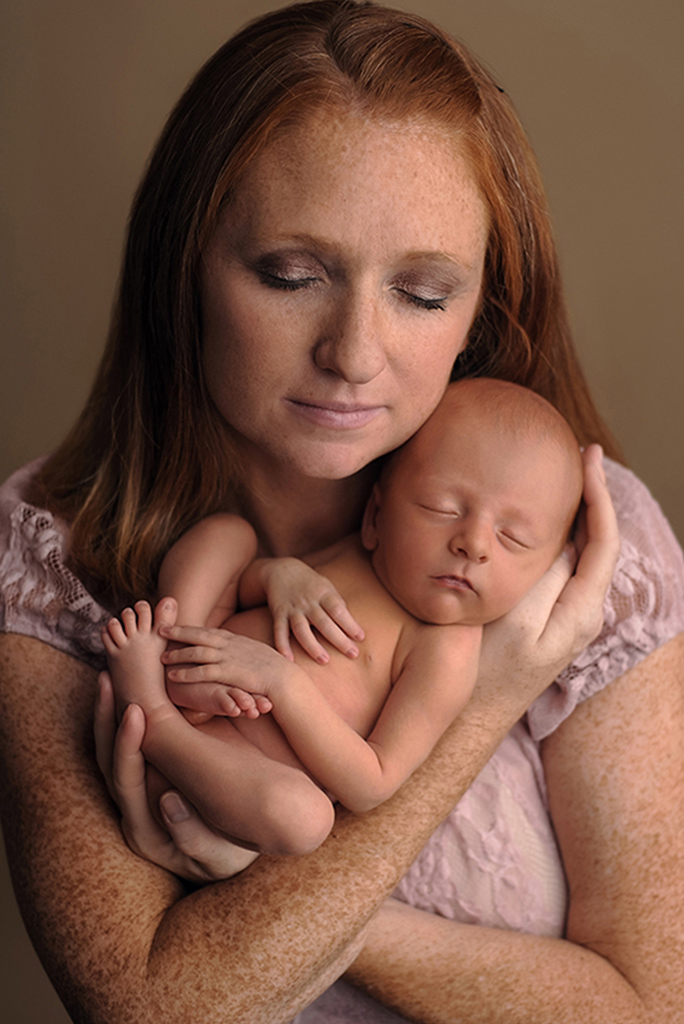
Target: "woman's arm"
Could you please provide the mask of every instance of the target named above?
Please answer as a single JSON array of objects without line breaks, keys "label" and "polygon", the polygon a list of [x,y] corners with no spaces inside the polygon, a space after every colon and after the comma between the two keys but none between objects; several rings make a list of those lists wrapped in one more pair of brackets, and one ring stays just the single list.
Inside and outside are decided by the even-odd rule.
[{"label": "woman's arm", "polygon": [[659,649],[623,677],[581,705],[544,744],[543,754],[554,824],[569,882],[570,906],[565,941],[459,924],[391,902],[383,906],[371,925],[364,950],[351,969],[350,978],[399,1012],[424,1024],[518,1024],[677,1024],[684,1004],[684,760],[684,639],[683,635]]},{"label": "woman's arm", "polygon": [[[76,1022],[80,1024],[181,1023],[199,1018],[241,1024],[283,1024],[325,988],[353,959],[365,924],[516,720],[568,660],[596,634],[598,612],[616,554],[610,504],[597,476],[594,541],[593,590],[589,580],[573,615],[566,604],[563,615],[571,634],[549,638],[547,619],[567,578],[557,565],[528,598],[522,619],[517,614],[489,632],[489,652],[473,696],[426,761],[391,800],[361,818],[341,811],[331,839],[311,855],[297,860],[261,858],[237,879],[189,893],[177,877],[135,856],[123,841],[115,811],[94,768],[89,737],[94,674],[80,664],[34,640],[14,636],[0,637],[0,714],[2,809],[8,855],[25,920],[44,964]],[[124,814],[123,827],[130,843],[149,857],[196,870],[193,877],[204,880],[221,869],[221,843],[192,813],[169,826],[174,843],[162,838],[147,809],[138,715],[129,712],[118,735],[110,783]],[[102,708],[98,723],[99,748],[108,765],[114,731],[112,705]],[[514,655],[522,647],[522,666]]]},{"label": "woman's arm", "polygon": [[[0,723],[3,828],[18,898],[32,938],[48,972],[75,1021],[90,1024],[185,1024],[189,1020],[255,1024],[283,1024],[331,983],[353,960],[364,925],[535,694],[510,691],[484,719],[480,700],[472,700],[427,761],[394,798],[363,818],[341,812],[330,840],[313,854],[299,859],[262,857],[238,878],[189,893],[179,879],[130,852],[121,835],[118,818],[94,765],[90,737],[95,674],[74,660],[30,638],[0,637]],[[121,803],[141,809],[140,759],[124,748],[112,783]]]},{"label": "woman's arm", "polygon": [[[477,685],[461,724],[477,741],[492,752],[508,729],[499,730],[502,715],[510,728],[544,689],[598,634],[601,628],[603,601],[613,573],[620,545],[614,510],[607,490],[600,447],[592,444],[585,452],[584,531],[586,535],[574,575],[569,576],[575,563],[566,551],[511,613],[486,628],[481,649]],[[96,707],[96,741],[99,763],[122,814],[122,827],[129,843],[143,856],[191,880],[202,881],[226,877],[232,872],[220,839],[209,829],[191,806],[184,805],[179,816],[165,817],[167,832],[162,833],[148,810],[144,783],[144,761],[139,750],[143,726],[122,730],[116,745],[112,701]],[[214,705],[214,685],[208,684],[202,709],[206,714],[221,713]],[[113,772],[126,782],[115,787]]]}]

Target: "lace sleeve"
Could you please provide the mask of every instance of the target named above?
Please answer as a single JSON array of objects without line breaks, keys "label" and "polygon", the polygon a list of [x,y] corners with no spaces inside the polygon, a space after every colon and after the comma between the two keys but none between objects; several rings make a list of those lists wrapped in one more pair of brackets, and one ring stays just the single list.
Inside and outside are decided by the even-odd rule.
[{"label": "lace sleeve", "polygon": [[103,668],[105,663],[100,631],[110,613],[95,600],[66,564],[68,530],[66,525],[49,513],[21,499],[37,467],[35,463],[14,474],[0,489],[0,631],[34,637],[82,660],[96,668]]},{"label": "lace sleeve", "polygon": [[613,580],[604,606],[604,626],[600,635],[531,707],[527,717],[530,730],[535,740],[540,740],[554,731],[576,706],[633,667],[655,649],[684,630],[684,560],[681,549],[659,506],[644,485],[628,469],[606,459],[606,475],[618,518],[621,540],[621,550]]}]

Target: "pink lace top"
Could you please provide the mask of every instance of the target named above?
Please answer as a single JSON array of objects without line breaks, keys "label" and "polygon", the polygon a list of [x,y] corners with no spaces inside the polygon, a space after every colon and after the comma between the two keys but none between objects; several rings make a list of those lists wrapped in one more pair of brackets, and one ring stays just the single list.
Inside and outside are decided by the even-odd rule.
[{"label": "pink lace top", "polygon": [[[572,712],[575,706],[627,671],[658,646],[684,630],[684,561],[681,550],[656,502],[632,473],[607,459],[606,472],[620,523],[622,550],[605,608],[605,625],[600,636],[533,705],[526,716],[511,731],[451,814],[435,833],[395,891],[397,897],[420,908],[458,921],[552,936],[563,935],[567,898],[564,874],[548,810],[539,744]],[[37,463],[20,470],[0,488],[0,630],[33,636],[98,668],[105,662],[98,630],[111,612],[98,603],[66,565],[67,527],[63,522],[25,502],[27,487]],[[404,1019],[340,981],[296,1018],[296,1024],[397,1024]]]}]

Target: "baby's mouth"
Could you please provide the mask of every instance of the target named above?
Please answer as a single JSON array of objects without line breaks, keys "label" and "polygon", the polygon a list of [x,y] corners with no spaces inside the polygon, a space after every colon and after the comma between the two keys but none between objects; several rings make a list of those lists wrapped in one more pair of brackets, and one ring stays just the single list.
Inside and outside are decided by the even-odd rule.
[{"label": "baby's mouth", "polygon": [[467,578],[449,574],[444,574],[432,577],[437,581],[446,587],[450,589],[465,591],[475,592],[475,589]]}]

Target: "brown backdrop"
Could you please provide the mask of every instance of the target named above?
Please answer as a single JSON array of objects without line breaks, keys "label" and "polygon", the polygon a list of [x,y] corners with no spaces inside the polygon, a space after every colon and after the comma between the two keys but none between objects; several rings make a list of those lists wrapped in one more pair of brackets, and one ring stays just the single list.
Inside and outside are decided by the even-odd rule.
[{"label": "brown backdrop", "polygon": [[[680,392],[684,369],[682,344],[682,59],[684,9],[678,0],[416,0],[396,5],[421,12],[465,39],[489,64],[514,99],[537,150],[547,183],[579,345],[600,406],[622,443],[631,466],[648,482],[684,540],[684,486],[680,450],[684,421]],[[1,270],[0,479],[27,460],[49,450],[64,433],[83,400],[103,343],[129,203],[147,154],[170,107],[193,71],[241,22],[280,4],[266,0],[49,0],[1,1],[0,6],[1,169],[0,246]],[[0,892],[0,1006],[12,1024],[62,1024],[67,1018],[32,952],[4,874]]]}]

